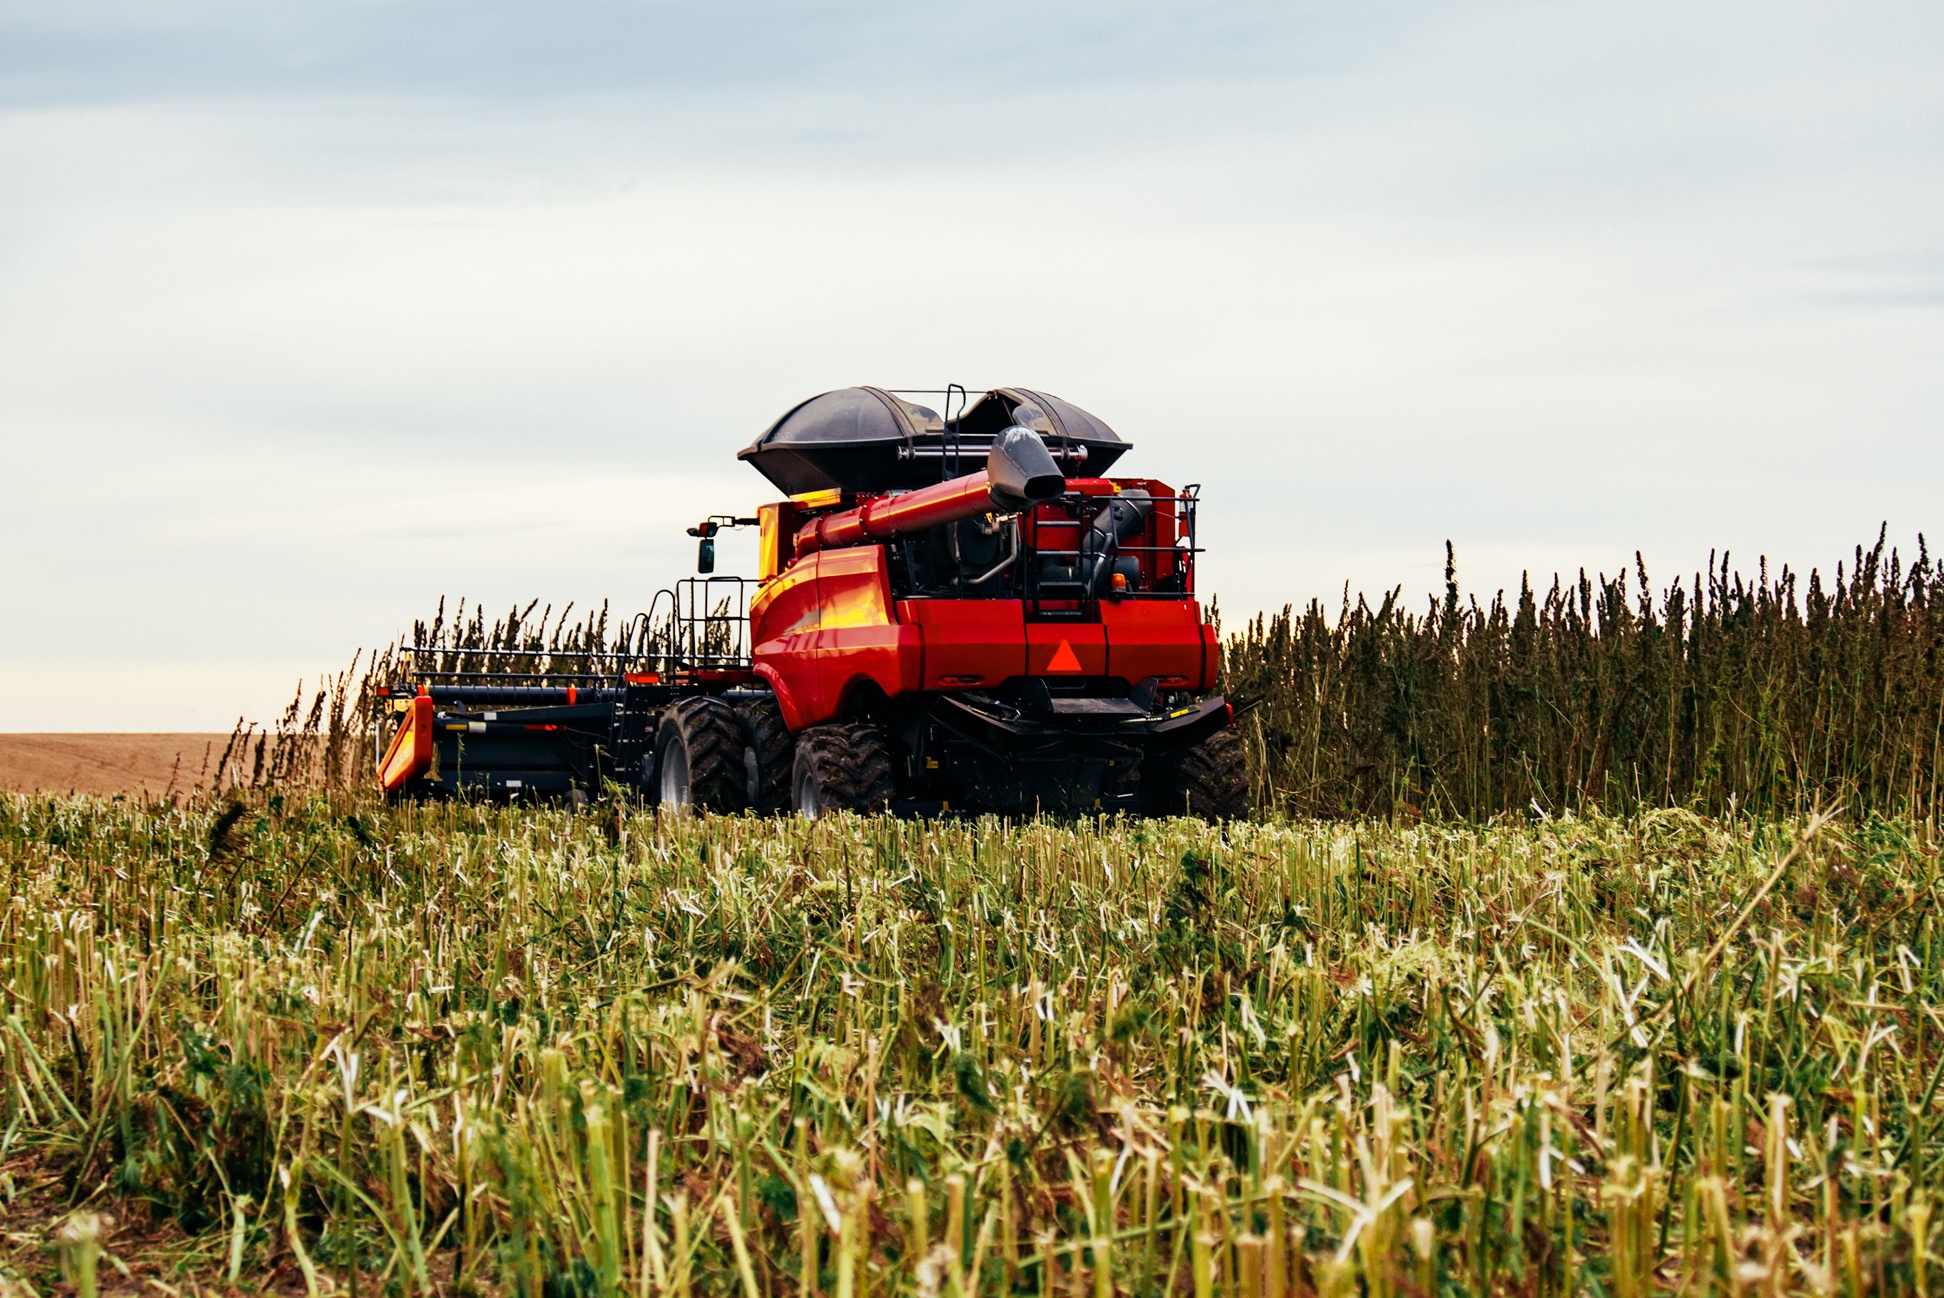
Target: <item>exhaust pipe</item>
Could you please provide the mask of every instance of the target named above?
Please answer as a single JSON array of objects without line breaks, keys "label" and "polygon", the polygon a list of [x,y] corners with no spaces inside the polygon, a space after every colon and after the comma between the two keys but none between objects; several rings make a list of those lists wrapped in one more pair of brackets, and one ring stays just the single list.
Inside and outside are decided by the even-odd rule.
[{"label": "exhaust pipe", "polygon": [[1145,529],[1153,508],[1152,498],[1148,492],[1138,489],[1129,489],[1110,499],[1094,519],[1083,544],[1083,553],[1090,558],[1091,566],[1086,587],[1096,598],[1104,597],[1110,591],[1120,545]]}]

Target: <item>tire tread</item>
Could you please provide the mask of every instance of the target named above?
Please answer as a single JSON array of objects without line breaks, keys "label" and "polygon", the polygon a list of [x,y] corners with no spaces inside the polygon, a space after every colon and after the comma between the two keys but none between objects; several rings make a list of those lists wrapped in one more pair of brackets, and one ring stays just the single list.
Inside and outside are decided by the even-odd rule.
[{"label": "tire tread", "polygon": [[1248,819],[1252,811],[1245,750],[1234,729],[1224,729],[1183,752],[1170,763],[1163,783],[1163,803],[1150,809],[1154,814],[1191,816],[1214,822]]},{"label": "tire tread", "polygon": [[744,725],[748,746],[755,752],[757,768],[757,787],[754,808],[759,814],[769,815],[789,807],[795,740],[784,721],[779,704],[773,698],[739,704],[735,710]]},{"label": "tire tread", "polygon": [[809,763],[823,795],[823,806],[826,811],[851,811],[867,815],[885,812],[896,792],[893,762],[888,739],[878,728],[867,724],[833,724],[808,728],[798,736],[794,766]]},{"label": "tire tread", "polygon": [[660,726],[673,728],[672,741],[685,744],[689,763],[691,802],[697,809],[720,813],[733,813],[748,808],[744,754],[745,743],[743,721],[727,703],[711,696],[699,696],[677,701],[664,712]]}]

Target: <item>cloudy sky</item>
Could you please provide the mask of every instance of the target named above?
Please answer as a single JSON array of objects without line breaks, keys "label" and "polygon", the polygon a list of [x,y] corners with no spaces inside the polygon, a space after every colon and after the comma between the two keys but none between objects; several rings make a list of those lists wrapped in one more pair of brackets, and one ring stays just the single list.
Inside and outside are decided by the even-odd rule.
[{"label": "cloudy sky", "polygon": [[1944,518],[1944,9],[1933,3],[1105,3],[910,4],[446,0],[0,0],[0,609],[0,729],[205,730],[275,713],[295,683],[392,637],[443,596],[639,607],[693,561],[685,524],[767,496],[734,453],[791,403],[834,386],[1031,385],[1091,408],[1137,445],[1125,468],[1204,487],[1208,577],[1227,618],[1352,591],[1438,587],[1448,537],[1467,588],[1487,594],[1532,573],[1621,570],[1639,549],[1657,581],[1703,566],[1711,549],[1826,570],[1884,523],[1906,549]]}]

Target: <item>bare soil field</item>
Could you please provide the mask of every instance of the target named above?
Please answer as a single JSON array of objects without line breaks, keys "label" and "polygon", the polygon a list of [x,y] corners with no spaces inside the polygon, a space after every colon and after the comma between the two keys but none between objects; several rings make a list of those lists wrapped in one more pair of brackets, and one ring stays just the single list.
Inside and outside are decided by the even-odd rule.
[{"label": "bare soil field", "polygon": [[164,795],[174,777],[177,790],[188,790],[203,771],[206,755],[212,768],[230,737],[225,734],[183,733],[0,733],[0,790]]}]

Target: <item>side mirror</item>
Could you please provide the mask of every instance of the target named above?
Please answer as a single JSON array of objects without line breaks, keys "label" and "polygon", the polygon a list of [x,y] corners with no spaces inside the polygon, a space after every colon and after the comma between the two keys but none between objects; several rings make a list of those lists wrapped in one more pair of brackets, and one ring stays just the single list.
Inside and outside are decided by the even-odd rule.
[{"label": "side mirror", "polygon": [[715,549],[713,537],[703,537],[699,543],[697,566],[697,572],[704,574],[714,573],[715,565]]}]

